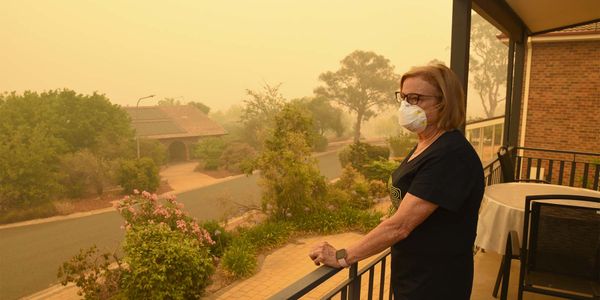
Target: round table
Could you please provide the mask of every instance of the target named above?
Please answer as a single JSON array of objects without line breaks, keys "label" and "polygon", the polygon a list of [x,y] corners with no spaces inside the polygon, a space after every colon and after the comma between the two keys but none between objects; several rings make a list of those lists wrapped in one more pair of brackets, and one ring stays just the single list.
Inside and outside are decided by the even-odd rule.
[{"label": "round table", "polygon": [[[588,189],[549,184],[533,183],[503,183],[487,186],[485,190],[479,215],[475,245],[487,251],[492,251],[500,254],[504,254],[507,237],[510,231],[515,230],[519,235],[519,239],[522,239],[522,234],[524,214],[525,197],[529,195],[537,195],[560,194],[578,195],[596,197],[600,197],[600,192]],[[574,205],[589,206],[589,204],[581,201],[570,201],[565,201]],[[600,209],[600,203],[592,203],[591,207]],[[551,202],[562,203],[560,200],[546,202]]]}]

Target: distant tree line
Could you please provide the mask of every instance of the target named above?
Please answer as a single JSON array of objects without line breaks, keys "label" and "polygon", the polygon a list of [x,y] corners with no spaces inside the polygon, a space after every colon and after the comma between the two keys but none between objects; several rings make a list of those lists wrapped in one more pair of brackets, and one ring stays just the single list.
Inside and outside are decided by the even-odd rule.
[{"label": "distant tree line", "polygon": [[[165,151],[156,142],[142,141],[141,146],[145,153],[152,157],[139,162],[135,161],[135,151],[134,132],[131,127],[129,115],[117,105],[111,104],[105,95],[94,93],[90,95],[78,94],[74,91],[65,89],[43,92],[5,93],[0,95],[0,168],[0,212],[16,208],[25,208],[46,203],[59,198],[75,198],[90,193],[102,194],[107,186],[138,180],[140,175],[146,178],[144,186],[135,187],[153,189],[158,188],[158,172],[155,166],[164,160]],[[140,167],[150,174],[133,174],[123,175],[128,169]]]}]

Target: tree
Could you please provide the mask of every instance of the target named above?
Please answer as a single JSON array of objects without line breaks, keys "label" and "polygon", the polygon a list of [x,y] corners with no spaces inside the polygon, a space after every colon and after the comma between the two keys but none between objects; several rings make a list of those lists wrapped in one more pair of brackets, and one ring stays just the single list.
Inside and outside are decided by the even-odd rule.
[{"label": "tree", "polygon": [[285,102],[285,100],[279,91],[281,84],[272,86],[265,82],[263,90],[259,92],[247,89],[246,91],[248,98],[244,100],[244,106],[241,117],[241,121],[245,127],[244,139],[251,145],[257,149],[261,147],[263,142],[268,134],[268,129],[272,126],[274,118],[281,110]]},{"label": "tree", "polygon": [[302,215],[306,209],[315,209],[316,201],[322,198],[326,191],[325,179],[320,174],[316,165],[316,161],[311,155],[311,141],[313,134],[313,125],[309,114],[297,106],[288,103],[275,118],[274,129],[265,142],[263,151],[255,162],[255,167],[261,170],[261,185],[264,189],[263,198],[264,207],[271,207],[271,212],[275,218],[283,218]]},{"label": "tree", "polygon": [[472,26],[471,31],[471,42],[470,71],[473,77],[472,86],[477,92],[481,100],[487,118],[494,117],[499,103],[505,100],[505,89],[500,88],[506,84],[507,56],[507,50],[505,45],[501,43],[497,37],[500,32],[494,27],[477,14],[473,14],[471,22]]},{"label": "tree", "polygon": [[[3,207],[15,207],[49,201],[59,196],[64,187],[59,184],[60,178],[66,176],[60,169],[60,158],[65,155],[87,149],[98,159],[100,167],[107,168],[118,158],[132,155],[133,132],[127,113],[118,106],[113,104],[102,94],[83,95],[67,89],[50,91],[39,94],[34,92],[0,94],[0,160],[0,198]],[[97,190],[102,188],[96,185]],[[108,170],[101,171],[106,174]]]},{"label": "tree", "polygon": [[20,127],[14,128],[9,134],[0,129],[0,212],[11,209],[30,207],[46,203],[54,198],[61,190],[57,168],[55,163],[58,159],[58,153],[62,143],[48,132],[48,128],[37,126],[33,128]]},{"label": "tree", "polygon": [[321,136],[324,136],[327,131],[333,131],[338,137],[342,135],[344,131],[344,128],[342,120],[342,111],[339,109],[332,106],[326,98],[322,97],[314,97],[310,98],[306,98],[296,99],[291,102],[296,103],[311,112],[313,121],[315,128]]},{"label": "tree", "polygon": [[123,187],[124,193],[129,194],[133,193],[135,189],[142,191],[155,192],[158,188],[160,184],[160,177],[158,168],[152,159],[145,157],[135,160],[123,160],[118,171],[117,179],[119,184]]},{"label": "tree", "polygon": [[159,105],[157,106],[177,106],[181,105],[181,102],[175,98],[166,97],[162,100],[159,100],[157,104]]},{"label": "tree", "polygon": [[190,101],[192,102],[188,102],[188,105],[193,106],[197,108],[204,113],[208,115],[208,114],[210,111],[210,107],[204,104],[205,103]]},{"label": "tree", "polygon": [[348,109],[349,112],[356,114],[356,119],[354,127],[354,141],[358,142],[360,138],[361,126],[362,122],[368,120],[375,115],[388,104],[392,104],[393,92],[396,89],[398,76],[394,72],[394,68],[386,58],[373,52],[366,52],[357,50],[345,57],[341,62],[341,66],[339,70],[335,72],[325,72],[318,77],[325,85],[315,89],[315,94],[337,102],[340,105]]}]

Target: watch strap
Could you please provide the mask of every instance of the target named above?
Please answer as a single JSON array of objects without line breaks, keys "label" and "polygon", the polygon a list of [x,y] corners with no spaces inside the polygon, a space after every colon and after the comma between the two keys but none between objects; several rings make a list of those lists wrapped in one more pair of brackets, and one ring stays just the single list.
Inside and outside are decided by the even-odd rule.
[{"label": "watch strap", "polygon": [[344,268],[350,267],[349,266],[345,258],[340,258],[339,257],[338,262],[340,265],[341,266]]}]

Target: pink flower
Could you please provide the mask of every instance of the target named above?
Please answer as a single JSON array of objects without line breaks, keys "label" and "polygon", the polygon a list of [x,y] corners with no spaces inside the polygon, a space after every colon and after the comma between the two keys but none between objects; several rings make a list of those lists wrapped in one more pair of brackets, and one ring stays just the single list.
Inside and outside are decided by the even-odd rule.
[{"label": "pink flower", "polygon": [[142,194],[142,196],[148,199],[152,198],[151,197],[151,194],[149,192],[145,191],[143,191]]},{"label": "pink flower", "polygon": [[158,196],[156,194],[152,194],[151,196],[151,200],[156,201],[158,200]]},{"label": "pink flower", "polygon": [[133,193],[137,195],[138,194],[140,193],[138,189],[134,189],[133,192]]},{"label": "pink flower", "polygon": [[176,222],[177,226],[177,228],[183,231],[187,231],[187,225],[185,221],[181,220],[177,220]]},{"label": "pink flower", "polygon": [[134,208],[130,206],[129,208],[128,206],[128,211],[132,213],[136,213],[135,212]]},{"label": "pink flower", "polygon": [[202,233],[201,234],[199,233],[198,235],[200,239],[202,239],[208,243],[208,244],[212,245],[216,244],[215,243],[210,236],[210,235],[206,230],[202,229]]},{"label": "pink flower", "polygon": [[176,200],[176,195],[174,194],[169,194],[166,199],[170,201],[171,202]]}]

